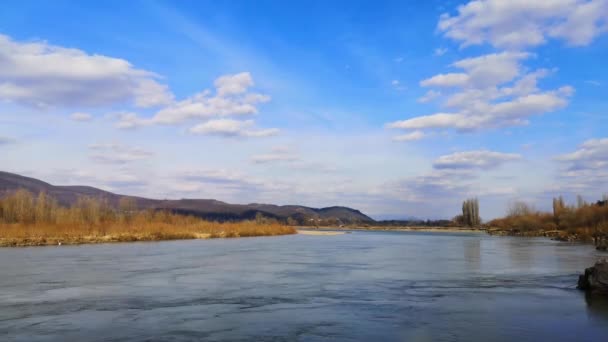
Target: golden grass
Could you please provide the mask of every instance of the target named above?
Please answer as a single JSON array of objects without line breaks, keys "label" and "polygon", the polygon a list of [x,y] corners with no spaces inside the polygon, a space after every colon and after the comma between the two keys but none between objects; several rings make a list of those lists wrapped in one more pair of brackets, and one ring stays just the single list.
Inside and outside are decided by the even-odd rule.
[{"label": "golden grass", "polygon": [[225,238],[284,235],[297,233],[294,228],[275,223],[261,224],[251,221],[235,223],[222,223],[210,222],[188,217],[180,218],[175,215],[178,219],[173,222],[147,222],[143,220],[134,220],[130,222],[118,222],[92,226],[88,225],[60,225],[54,224],[50,225],[34,224],[27,225],[21,224],[0,224],[0,247],[5,247],[59,245],[66,245],[96,243],[150,241],[189,239]]},{"label": "golden grass", "polygon": [[493,232],[508,232],[513,235],[530,236],[547,236],[549,235],[561,238],[572,238],[575,240],[588,241],[592,241],[594,237],[603,236],[608,236],[608,205],[592,205],[584,205],[579,208],[571,207],[567,207],[561,208],[559,212],[553,214],[534,211],[530,211],[524,214],[512,215],[502,218],[490,221],[486,226]]},{"label": "golden grass", "polygon": [[146,210],[138,210],[133,198],[121,198],[118,208],[111,206],[107,200],[87,197],[82,197],[70,207],[61,207],[55,200],[41,192],[37,197],[25,190],[19,190],[0,200],[0,246],[35,246],[67,244],[172,240],[182,239],[224,238],[296,234],[295,228],[261,217],[255,221],[247,221],[236,223],[221,223],[205,221],[196,217],[179,215],[164,211]]}]

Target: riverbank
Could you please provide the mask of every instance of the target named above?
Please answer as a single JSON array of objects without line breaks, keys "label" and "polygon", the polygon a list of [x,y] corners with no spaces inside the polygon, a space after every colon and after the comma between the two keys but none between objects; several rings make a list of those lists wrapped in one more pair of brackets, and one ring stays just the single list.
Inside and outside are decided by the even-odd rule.
[{"label": "riverbank", "polygon": [[297,228],[310,231],[322,231],[326,230],[337,231],[353,231],[357,230],[366,231],[403,231],[426,232],[470,233],[486,233],[486,229],[479,229],[467,227],[433,227],[423,226],[401,227],[385,227],[381,226],[361,227],[321,227],[307,226],[302,226]]},{"label": "riverbank", "polygon": [[586,243],[592,243],[599,246],[604,244],[603,240],[596,241],[599,235],[590,229],[580,229],[575,232],[572,232],[560,230],[526,230],[524,231],[516,229],[510,229],[488,228],[487,231],[489,235],[506,236],[531,237],[545,237],[556,241]]},{"label": "riverbank", "polygon": [[131,223],[118,223],[103,225],[40,225],[0,224],[0,247],[17,247],[91,244],[129,242],[196,239],[229,238],[296,234],[296,230],[292,227],[278,224],[261,224],[250,221],[235,223],[220,223],[197,220],[179,220],[178,222],[158,223],[135,222]]},{"label": "riverbank", "polygon": [[324,236],[329,236],[342,235],[346,233],[347,232],[335,231],[325,231],[315,230],[297,229],[297,234],[305,235]]}]

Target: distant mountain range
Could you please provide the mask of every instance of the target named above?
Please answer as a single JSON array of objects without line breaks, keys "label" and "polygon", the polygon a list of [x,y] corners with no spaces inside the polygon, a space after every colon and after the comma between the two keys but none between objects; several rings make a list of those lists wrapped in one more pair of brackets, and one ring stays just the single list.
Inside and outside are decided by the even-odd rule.
[{"label": "distant mountain range", "polygon": [[88,186],[58,186],[47,183],[40,180],[11,173],[0,171],[0,197],[19,189],[25,189],[35,194],[43,192],[55,198],[61,205],[68,206],[76,202],[79,197],[86,196],[105,199],[112,205],[117,206],[119,201],[123,197],[129,197],[135,199],[140,209],[170,210],[177,213],[193,215],[206,219],[220,221],[254,219],[259,212],[265,216],[284,221],[290,218],[301,224],[308,224],[319,220],[333,224],[372,223],[376,221],[359,211],[351,208],[338,206],[323,208],[313,208],[296,205],[286,205],[282,206],[269,204],[231,204],[211,199],[158,200],[117,194]]}]

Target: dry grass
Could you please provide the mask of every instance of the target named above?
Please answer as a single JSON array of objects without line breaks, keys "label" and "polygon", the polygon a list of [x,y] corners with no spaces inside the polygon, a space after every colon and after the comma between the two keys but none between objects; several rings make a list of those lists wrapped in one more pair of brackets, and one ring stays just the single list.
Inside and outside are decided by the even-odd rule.
[{"label": "dry grass", "polygon": [[546,236],[548,232],[557,237],[565,238],[569,237],[575,240],[592,241],[594,237],[603,236],[608,236],[608,205],[590,204],[586,204],[579,207],[563,207],[553,213],[545,213],[532,210],[527,210],[524,212],[510,215],[504,218],[496,219],[488,223],[487,226],[494,230],[510,232],[512,234],[526,236]]},{"label": "dry grass", "polygon": [[223,238],[284,235],[296,233],[295,228],[278,224],[260,224],[250,221],[235,223],[221,223],[209,222],[193,218],[179,219],[178,222],[156,222],[136,221],[125,223],[109,223],[97,226],[69,225],[48,225],[0,224],[0,246],[38,246],[63,244],[65,245],[76,244],[118,242],[151,241],[187,239]]},{"label": "dry grass", "polygon": [[256,221],[249,221],[234,223],[221,223],[205,221],[196,217],[179,215],[161,211],[145,210],[138,211],[134,203],[128,199],[121,202],[119,208],[114,208],[102,199],[82,198],[74,205],[68,208],[59,206],[54,200],[42,193],[35,197],[27,191],[20,190],[0,200],[0,246],[35,246],[67,244],[172,240],[181,239],[222,238],[283,235],[297,233],[293,227],[283,225],[271,220],[261,218]]}]

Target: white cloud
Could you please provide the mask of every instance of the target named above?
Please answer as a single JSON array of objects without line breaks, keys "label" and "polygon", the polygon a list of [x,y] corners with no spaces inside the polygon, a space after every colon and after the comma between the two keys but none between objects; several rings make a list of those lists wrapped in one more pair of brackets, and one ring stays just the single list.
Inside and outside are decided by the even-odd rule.
[{"label": "white cloud", "polygon": [[52,45],[45,42],[18,42],[5,35],[0,35],[0,100],[43,108],[49,107],[80,106],[96,107],[132,102],[139,107],[150,107],[169,103],[173,96],[166,85],[158,83],[158,76],[153,73],[135,68],[126,60],[94,54],[88,54],[80,50]]},{"label": "white cloud", "polygon": [[459,129],[471,129],[471,124],[464,115],[460,114],[446,113],[438,113],[431,115],[418,117],[406,120],[398,121],[387,124],[387,128],[404,129],[416,129],[439,128],[446,128],[453,127]]},{"label": "white cloud", "polygon": [[579,194],[583,193],[592,194],[599,196],[606,191],[606,184],[608,184],[608,138],[594,139],[583,142],[576,151],[556,157],[555,160],[560,163],[561,167],[555,184],[550,191],[553,193],[562,193]]},{"label": "white cloud", "polygon": [[405,141],[414,141],[422,139],[427,135],[424,132],[420,131],[415,131],[413,132],[402,135],[394,137],[393,140],[402,142]]},{"label": "white cloud", "polygon": [[454,87],[463,86],[467,84],[469,80],[469,75],[462,73],[449,73],[447,74],[439,74],[428,79],[421,81],[420,85],[424,87],[428,87],[432,86],[439,87]]},{"label": "white cloud", "polygon": [[248,89],[254,85],[253,79],[249,72],[243,72],[238,74],[221,76],[215,80],[214,84],[217,90],[217,94],[220,96],[240,94],[245,93]]},{"label": "white cloud", "polygon": [[496,168],[507,162],[521,159],[521,156],[517,154],[504,153],[485,150],[480,150],[476,151],[471,151],[459,152],[448,155],[441,156],[433,163],[433,167],[437,169],[491,169]]},{"label": "white cloud", "polygon": [[608,0],[558,0],[542,1],[512,0],[508,1],[498,0],[474,0],[458,7],[457,14],[451,15],[446,13],[441,16],[438,25],[438,29],[451,39],[461,42],[461,46],[477,45],[487,43],[500,48],[517,49],[544,44],[550,37],[566,41],[570,45],[587,45],[596,37],[608,30]]},{"label": "white cloud", "polygon": [[[463,131],[468,131],[527,124],[529,117],[554,111],[565,107],[568,103],[568,98],[575,92],[572,87],[566,86],[553,90],[543,91],[537,87],[538,80],[550,74],[550,70],[540,69],[525,73],[520,61],[533,55],[520,52],[501,52],[457,61],[451,66],[465,70],[461,73],[440,74],[420,82],[421,86],[446,88],[446,98],[443,104],[448,110],[428,115],[420,116],[387,124],[388,128],[415,130],[448,128]],[[440,94],[436,90],[430,90],[419,102],[427,102]]]},{"label": "white cloud", "polygon": [[422,103],[427,103],[432,101],[438,97],[441,96],[441,92],[433,90],[429,90],[421,97],[417,100],[417,102]]},{"label": "white cloud", "polygon": [[218,119],[216,120],[211,120],[193,127],[189,131],[194,134],[198,134],[217,135],[231,137],[264,137],[276,135],[280,132],[277,128],[265,129],[252,129],[254,122],[253,120],[247,120],[243,121],[230,119]]},{"label": "white cloud", "polygon": [[496,53],[460,60],[452,64],[452,66],[464,70],[464,73],[456,73],[440,74],[420,82],[420,86],[427,87],[484,87],[493,86],[507,82],[519,75],[521,70],[520,61],[527,58],[532,55],[527,53],[503,52],[501,53]]},{"label": "white cloud", "polygon": [[82,112],[76,112],[70,115],[71,119],[75,121],[85,122],[86,121],[91,121],[93,117],[92,116],[91,114]]},{"label": "white cloud", "polygon": [[570,170],[593,169],[608,169],[608,138],[601,139],[595,139],[589,140],[580,145],[579,149],[574,152],[557,157],[556,160],[565,163],[567,163]]},{"label": "white cloud", "polygon": [[110,143],[108,144],[98,144],[90,145],[89,148],[92,152],[91,159],[97,162],[107,164],[126,164],[132,162],[150,158],[154,155],[152,152],[136,147],[130,147],[122,144],[114,143]]},{"label": "white cloud", "polygon": [[278,129],[254,130],[244,130],[254,124],[253,120],[216,119],[220,117],[250,116],[258,113],[257,105],[270,101],[270,96],[248,91],[254,84],[253,79],[248,71],[237,74],[220,76],[214,81],[215,91],[214,95],[210,90],[206,90],[180,101],[175,102],[159,110],[150,118],[143,118],[134,113],[129,112],[121,114],[117,124],[117,128],[129,129],[138,127],[162,124],[171,125],[179,124],[194,120],[208,120],[190,128],[190,132],[197,134],[215,134],[227,136],[245,136],[254,137],[274,135],[278,133]]}]

